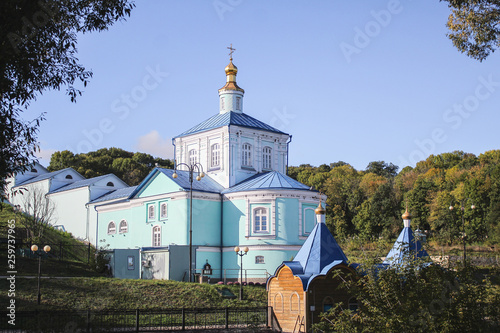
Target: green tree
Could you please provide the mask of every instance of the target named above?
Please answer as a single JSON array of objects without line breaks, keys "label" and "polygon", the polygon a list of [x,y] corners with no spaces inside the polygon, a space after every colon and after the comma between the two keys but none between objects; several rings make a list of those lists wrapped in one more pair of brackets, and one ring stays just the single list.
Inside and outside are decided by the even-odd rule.
[{"label": "green tree", "polygon": [[447,24],[450,31],[448,35],[454,46],[461,52],[474,59],[481,61],[485,59],[500,46],[500,1],[496,0],[445,0],[448,4],[452,11],[449,17]]},{"label": "green tree", "polygon": [[5,178],[12,173],[25,171],[34,159],[34,154],[38,148],[37,141],[37,134],[40,122],[44,119],[44,114],[30,122],[22,119],[21,114],[43,91],[50,89],[59,89],[65,86],[70,99],[74,102],[81,92],[75,84],[79,82],[85,87],[93,73],[79,63],[77,56],[77,37],[79,33],[106,30],[115,22],[128,16],[134,5],[126,0],[88,0],[84,1],[52,0],[2,0],[0,4],[0,94],[1,98],[0,107],[0,181],[3,188],[5,184]]}]

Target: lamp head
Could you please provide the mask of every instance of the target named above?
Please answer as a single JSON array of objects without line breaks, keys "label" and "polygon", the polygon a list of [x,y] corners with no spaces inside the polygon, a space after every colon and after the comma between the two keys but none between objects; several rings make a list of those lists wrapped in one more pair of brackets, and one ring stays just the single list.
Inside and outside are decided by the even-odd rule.
[{"label": "lamp head", "polygon": [[51,248],[49,245],[45,245],[47,246],[44,246],[43,250],[46,252],[50,252]]},{"label": "lamp head", "polygon": [[202,180],[201,179],[201,176],[197,176],[196,179],[198,181]]},{"label": "lamp head", "polygon": [[450,212],[451,211],[455,208],[451,205],[449,207]]},{"label": "lamp head", "polygon": [[31,246],[31,250],[34,252],[38,251],[38,246],[35,244]]},{"label": "lamp head", "polygon": [[471,206],[471,209],[475,209],[476,207],[473,203]]},{"label": "lamp head", "polygon": [[172,179],[173,177],[174,179],[178,177],[178,175],[175,171],[172,175]]},{"label": "lamp head", "polygon": [[202,178],[205,176],[204,172],[201,172],[200,175],[201,179]]},{"label": "lamp head", "polygon": [[250,250],[248,249],[250,248],[246,247],[242,250],[246,253]]},{"label": "lamp head", "polygon": [[237,254],[240,250],[240,249],[237,245],[234,249],[234,250]]}]

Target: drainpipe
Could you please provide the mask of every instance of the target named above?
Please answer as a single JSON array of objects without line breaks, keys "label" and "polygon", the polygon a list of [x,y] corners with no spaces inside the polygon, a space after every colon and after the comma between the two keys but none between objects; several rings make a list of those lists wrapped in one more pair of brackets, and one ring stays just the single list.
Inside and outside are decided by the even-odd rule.
[{"label": "drainpipe", "polygon": [[96,246],[95,244],[96,250],[98,250],[98,229],[99,217],[98,212],[96,208],[97,208],[97,205],[94,205],[94,209],[96,213],[96,240],[95,238]]},{"label": "drainpipe", "polygon": [[286,175],[288,175],[288,171],[289,157],[289,143],[291,143],[292,139],[292,135],[289,136],[289,141],[285,144],[287,144],[287,153],[286,170]]},{"label": "drainpipe", "polygon": [[174,151],[174,170],[176,170],[176,149],[175,140],[173,137],[172,142],[172,144],[174,148],[173,147]]},{"label": "drainpipe", "polygon": [[220,276],[221,282],[223,279],[223,244],[223,219],[223,195],[222,193],[220,194],[221,200],[221,218],[220,225],[221,229],[220,234],[220,263],[221,267],[220,272]]}]

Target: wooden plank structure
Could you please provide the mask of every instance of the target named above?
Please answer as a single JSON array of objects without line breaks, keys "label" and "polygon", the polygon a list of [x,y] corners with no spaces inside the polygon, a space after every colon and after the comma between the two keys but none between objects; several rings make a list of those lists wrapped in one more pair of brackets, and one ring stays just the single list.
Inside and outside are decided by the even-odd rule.
[{"label": "wooden plank structure", "polygon": [[275,275],[270,278],[267,283],[268,305],[272,306],[277,319],[284,332],[310,332],[311,324],[319,322],[319,314],[331,308],[335,303],[343,302],[345,308],[357,307],[357,302],[342,289],[337,288],[343,279],[352,277],[356,270],[349,266],[347,258],[325,225],[325,212],[320,203],[316,211],[317,224],[293,261],[284,261],[277,269]]}]

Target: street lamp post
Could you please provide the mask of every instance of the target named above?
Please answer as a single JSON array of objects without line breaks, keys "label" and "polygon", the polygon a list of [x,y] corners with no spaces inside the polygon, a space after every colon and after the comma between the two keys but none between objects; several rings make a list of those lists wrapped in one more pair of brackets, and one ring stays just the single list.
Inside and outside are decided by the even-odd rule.
[{"label": "street lamp post", "polygon": [[237,246],[234,249],[235,253],[240,256],[240,285],[239,300],[241,301],[243,298],[243,288],[242,290],[243,282],[243,262],[242,260],[243,256],[247,254],[249,250],[248,247],[245,247],[241,249]]},{"label": "street lamp post", "polygon": [[196,180],[199,181],[205,176],[203,171],[202,164],[196,163],[189,165],[185,163],[180,163],[176,165],[172,177],[177,179],[178,175],[176,172],[177,171],[177,167],[183,165],[187,167],[189,172],[190,192],[190,199],[189,222],[189,282],[192,282],[192,213],[193,191],[193,174],[195,170],[199,174],[196,176]]},{"label": "street lamp post", "polygon": [[[470,200],[470,198],[467,198],[460,200],[461,208],[460,206],[461,212],[461,216],[463,233],[462,235],[463,247],[464,265],[465,267],[466,259],[466,237],[467,237],[465,229],[465,219],[464,214],[465,208],[464,204],[468,201]],[[454,207],[451,203],[448,210],[453,211]],[[470,208],[474,210],[476,208],[474,204],[472,204]]]},{"label": "street lamp post", "polygon": [[[35,244],[31,246],[31,249],[33,252],[38,254],[38,288],[37,286],[38,291],[37,300],[37,304],[40,305],[41,299],[40,283],[41,273],[41,258],[42,254],[41,253],[37,253],[38,249],[38,246]],[[43,249],[44,252],[48,253],[51,249],[52,248],[48,245],[45,245]]]}]

